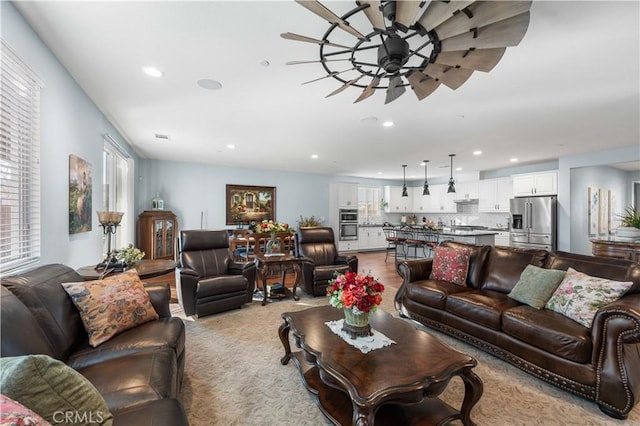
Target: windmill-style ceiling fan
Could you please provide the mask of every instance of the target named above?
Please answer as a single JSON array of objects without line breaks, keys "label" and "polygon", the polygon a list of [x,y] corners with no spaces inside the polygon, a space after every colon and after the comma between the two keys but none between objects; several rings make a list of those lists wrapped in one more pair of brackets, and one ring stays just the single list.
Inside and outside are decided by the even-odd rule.
[{"label": "windmill-style ceiling fan", "polygon": [[[356,1],[356,7],[341,16],[334,13],[317,0],[295,0],[301,5],[331,23],[321,40],[288,32],[280,35],[285,39],[320,44],[319,60],[287,62],[287,65],[321,63],[328,75],[302,84],[305,84],[331,77],[343,84],[326,97],[337,94],[351,86],[363,89],[355,102],[364,100],[380,89],[386,89],[386,103],[398,99],[410,85],[419,101],[428,96],[442,84],[454,90],[466,82],[475,70],[489,72],[501,59],[507,47],[518,45],[526,33],[529,22],[531,1],[417,1],[413,0],[381,1]],[[339,71],[333,68],[339,62],[350,62],[350,68]],[[355,27],[359,18],[363,27],[373,26],[371,31]]]}]

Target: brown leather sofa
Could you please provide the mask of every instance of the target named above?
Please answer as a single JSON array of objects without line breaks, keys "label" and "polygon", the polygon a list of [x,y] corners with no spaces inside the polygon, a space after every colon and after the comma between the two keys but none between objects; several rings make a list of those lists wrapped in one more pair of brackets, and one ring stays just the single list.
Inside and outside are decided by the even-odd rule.
[{"label": "brown leather sofa", "polygon": [[178,270],[176,286],[180,304],[183,308],[187,316],[195,315],[202,316],[242,307],[243,304],[252,302],[255,286],[256,268],[254,262],[235,262],[229,247],[229,236],[226,230],[182,230],[180,234],[180,266]]},{"label": "brown leather sofa", "polygon": [[302,287],[307,294],[315,296],[326,296],[326,290],[328,283],[334,276],[335,272],[344,273],[350,271],[357,272],[358,260],[354,255],[339,256],[336,246],[333,229],[329,227],[301,227],[295,235],[295,253],[300,259],[302,275]]},{"label": "brown leather sofa", "polygon": [[2,277],[0,314],[1,336],[0,355],[4,357],[34,354],[44,354],[59,360],[74,368],[92,383],[104,398],[114,417],[114,425],[165,425],[169,426],[189,425],[183,407],[177,398],[183,376],[185,360],[185,328],[182,320],[171,316],[169,308],[170,293],[168,284],[152,284],[146,285],[152,303],[160,318],[125,331],[94,348],[88,344],[88,337],[77,309],[60,284],[66,282],[79,282],[84,280],[72,269],[59,263],[39,267],[24,274]]},{"label": "brown leather sofa", "polygon": [[[466,287],[458,286],[449,282],[429,279],[433,258],[405,260],[398,264],[403,283],[396,296],[395,305],[400,314],[474,345],[553,385],[597,403],[603,412],[615,418],[625,418],[638,401],[640,394],[640,264],[613,258],[587,256],[563,252],[548,252],[544,250],[470,245],[447,241],[440,245],[454,248],[469,247],[471,251]],[[633,286],[623,297],[599,310],[590,329],[554,311],[543,309],[539,310],[520,303],[507,296],[528,264],[546,268],[566,270],[570,267],[590,275],[618,281],[633,281]]]}]

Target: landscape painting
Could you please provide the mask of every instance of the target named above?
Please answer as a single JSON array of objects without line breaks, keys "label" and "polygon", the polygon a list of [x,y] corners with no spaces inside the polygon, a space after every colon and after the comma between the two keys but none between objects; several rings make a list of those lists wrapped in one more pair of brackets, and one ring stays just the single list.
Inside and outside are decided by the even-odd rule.
[{"label": "landscape painting", "polygon": [[226,184],[226,225],[247,225],[253,222],[258,222],[264,220],[275,220],[275,203],[276,187],[254,186],[238,185]]},{"label": "landscape painting", "polygon": [[91,164],[81,158],[71,154],[69,157],[69,234],[73,234],[92,231],[92,168]]}]

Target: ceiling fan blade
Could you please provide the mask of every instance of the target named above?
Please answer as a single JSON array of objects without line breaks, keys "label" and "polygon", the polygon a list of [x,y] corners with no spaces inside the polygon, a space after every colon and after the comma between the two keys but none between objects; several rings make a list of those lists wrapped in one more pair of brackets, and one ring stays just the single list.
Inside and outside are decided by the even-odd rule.
[{"label": "ceiling fan blade", "polygon": [[325,96],[327,98],[336,94],[340,93],[350,86],[351,85],[355,83],[363,77],[364,77],[364,75],[360,75],[360,76],[354,79],[349,81],[341,86],[340,87],[329,94]]},{"label": "ceiling fan blade", "polygon": [[325,76],[312,80],[305,82],[302,83],[302,85],[308,84],[314,82],[327,78],[331,77],[356,69],[355,67],[353,68],[352,68],[337,72],[332,72],[329,74]]},{"label": "ceiling fan blade", "polygon": [[472,31],[450,38],[441,41],[441,50],[445,52],[459,50],[465,50],[471,48],[494,48],[514,46],[519,44],[527,30],[529,23],[530,13],[527,12],[508,19],[483,27],[477,29],[477,31]]},{"label": "ceiling fan blade", "polygon": [[410,0],[396,0],[396,13],[395,22],[405,27],[409,27],[415,22],[415,18],[422,3],[420,1]]},{"label": "ceiling fan blade", "polygon": [[389,86],[386,93],[385,105],[399,98],[403,94],[405,93],[406,89],[402,84],[403,84],[402,78],[398,74],[390,79]]},{"label": "ceiling fan blade", "polygon": [[369,7],[364,9],[364,13],[374,28],[382,29],[383,30],[387,28],[384,22],[384,18],[380,9],[381,4],[379,0],[370,0],[368,1],[361,1],[358,3],[365,4],[369,4]]},{"label": "ceiling fan blade", "polygon": [[376,89],[375,88],[379,83],[380,82],[380,78],[378,77],[374,77],[370,83],[363,91],[359,97],[353,102],[356,103],[368,98],[369,97],[374,94]]},{"label": "ceiling fan blade", "polygon": [[407,79],[411,85],[416,96],[420,100],[424,99],[436,90],[440,85],[440,83],[434,79],[429,77],[418,71],[414,71],[407,75]]},{"label": "ceiling fan blade", "polygon": [[345,61],[349,61],[350,59],[351,58],[346,58],[344,59],[329,59],[319,60],[299,61],[289,61],[284,64],[289,65],[293,65],[306,64],[315,63],[332,62]]},{"label": "ceiling fan blade", "polygon": [[458,13],[435,28],[435,30],[441,40],[449,38],[466,32],[474,28],[484,27],[529,11],[531,6],[532,1],[477,1],[466,8],[472,17],[470,17],[465,13]]},{"label": "ceiling fan blade", "polygon": [[290,40],[307,42],[321,45],[325,45],[347,49],[351,49],[351,47],[343,45],[337,44],[322,40],[304,36],[289,32],[280,34],[282,38]]},{"label": "ceiling fan blade", "polygon": [[450,88],[455,90],[467,81],[469,77],[473,74],[473,70],[469,69],[446,66],[431,63],[433,64],[428,64],[423,73],[434,79],[438,80]]},{"label": "ceiling fan blade", "polygon": [[333,24],[337,24],[341,29],[356,37],[360,39],[365,39],[365,36],[350,26],[349,23],[342,19],[336,15],[330,10],[323,5],[317,0],[295,0],[296,2],[312,12]]},{"label": "ceiling fan blade", "polygon": [[500,60],[507,48],[482,49],[476,49],[459,51],[441,52],[436,58],[435,63],[438,64],[452,66],[459,66],[463,68],[471,69],[479,71],[487,72],[491,71]]},{"label": "ceiling fan blade", "polygon": [[417,21],[428,31],[430,31],[451,17],[456,12],[463,9],[473,3],[475,1],[452,1],[447,3],[439,1],[431,1],[431,2],[422,15]]}]

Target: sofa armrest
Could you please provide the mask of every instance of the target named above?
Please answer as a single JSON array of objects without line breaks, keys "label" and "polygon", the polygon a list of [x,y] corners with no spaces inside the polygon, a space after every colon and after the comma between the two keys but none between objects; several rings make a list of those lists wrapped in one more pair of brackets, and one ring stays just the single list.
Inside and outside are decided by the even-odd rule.
[{"label": "sofa armrest", "polygon": [[244,273],[244,271],[249,270],[252,268],[255,269],[255,265],[254,262],[243,262],[233,261],[233,260],[229,262],[228,266],[228,270],[230,274],[236,275],[240,275]]},{"label": "sofa armrest", "polygon": [[412,282],[429,279],[432,268],[433,258],[420,258],[422,259],[402,260],[397,266],[397,273],[403,278],[403,282],[397,292],[394,301],[395,309],[403,315],[402,299],[407,285]]},{"label": "sofa armrest", "polygon": [[610,415],[618,418],[625,417],[635,404],[640,396],[640,353],[638,349],[640,342],[640,294],[629,294],[599,310],[594,319],[591,331],[592,335],[593,349],[592,359],[598,373],[597,384],[597,401],[601,409]]},{"label": "sofa armrest", "polygon": [[188,268],[178,268],[176,276],[176,288],[179,301],[187,316],[195,315],[195,298],[197,286],[200,278],[199,274],[195,270]]},{"label": "sofa armrest", "polygon": [[358,272],[358,260],[357,256],[353,255],[337,255],[336,258],[336,264],[347,264],[351,268],[352,272]]},{"label": "sofa armrest", "polygon": [[228,269],[230,274],[237,275],[242,275],[246,278],[249,283],[249,286],[247,290],[247,303],[250,303],[253,299],[253,292],[256,287],[256,275],[257,271],[256,266],[254,262],[244,262],[230,261]]},{"label": "sofa armrest", "polygon": [[150,301],[160,318],[167,318],[171,317],[170,304],[171,295],[170,292],[170,287],[168,283],[144,283],[144,286],[149,295]]}]

